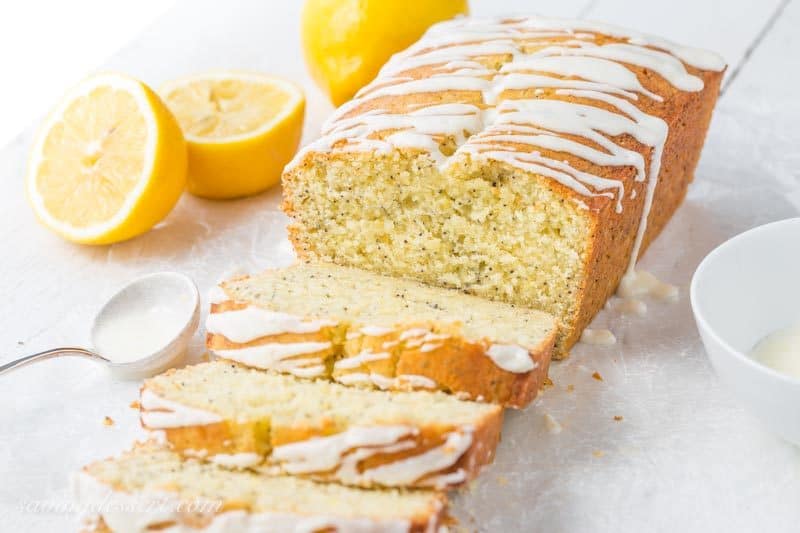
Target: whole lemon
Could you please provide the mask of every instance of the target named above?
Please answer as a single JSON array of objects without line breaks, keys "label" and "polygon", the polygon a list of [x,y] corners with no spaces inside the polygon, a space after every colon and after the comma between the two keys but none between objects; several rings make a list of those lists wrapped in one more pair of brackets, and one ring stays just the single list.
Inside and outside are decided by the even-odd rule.
[{"label": "whole lemon", "polygon": [[350,99],[362,87],[371,81],[391,55],[407,47],[420,38],[431,24],[468,12],[468,0],[306,0],[301,14],[301,33],[306,61],[315,82],[327,93],[334,105],[339,105]]}]

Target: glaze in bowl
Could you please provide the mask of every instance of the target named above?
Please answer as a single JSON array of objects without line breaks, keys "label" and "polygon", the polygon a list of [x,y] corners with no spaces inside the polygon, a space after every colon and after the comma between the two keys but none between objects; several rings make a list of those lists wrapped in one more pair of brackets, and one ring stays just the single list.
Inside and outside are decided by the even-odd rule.
[{"label": "glaze in bowl", "polygon": [[698,329],[712,365],[722,381],[742,404],[753,413],[772,431],[796,445],[800,445],[800,380],[772,369],[752,359],[748,354],[757,342],[774,331],[788,326],[800,317],[800,217],[759,226],[736,236],[717,247],[701,262],[693,277],[691,285],[691,303]]}]

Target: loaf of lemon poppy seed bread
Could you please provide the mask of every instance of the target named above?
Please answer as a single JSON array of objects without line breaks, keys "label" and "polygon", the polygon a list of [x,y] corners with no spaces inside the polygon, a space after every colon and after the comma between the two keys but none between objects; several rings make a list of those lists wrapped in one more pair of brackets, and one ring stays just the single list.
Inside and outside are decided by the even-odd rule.
[{"label": "loaf of lemon poppy seed bread", "polygon": [[519,408],[529,405],[545,382],[556,331],[556,321],[550,315],[445,289],[325,263],[314,263],[269,270],[260,274],[227,281],[213,290],[211,310],[206,322],[208,348],[218,356],[250,366],[312,379],[326,379],[353,386],[391,390],[441,390],[461,397]]},{"label": "loaf of lemon poppy seed bread", "polygon": [[284,171],[284,211],[291,217],[290,236],[299,255],[466,291],[483,297],[539,309],[555,315],[561,323],[555,356],[564,356],[625,275],[635,278],[634,264],[679,206],[693,177],[726,65],[717,55],[611,26],[583,21],[528,17],[504,19],[463,18],[434,25],[417,44],[391,58],[375,80],[335,112],[323,129],[323,136],[302,150]]}]

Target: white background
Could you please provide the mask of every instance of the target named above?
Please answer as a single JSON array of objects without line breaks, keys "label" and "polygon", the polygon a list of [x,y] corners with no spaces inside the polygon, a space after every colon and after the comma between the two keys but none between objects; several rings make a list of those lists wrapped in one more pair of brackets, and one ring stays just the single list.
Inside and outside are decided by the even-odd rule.
[{"label": "white background", "polygon": [[137,0],[133,1],[91,0],[60,1],[55,0],[0,1],[0,64],[3,70],[0,96],[0,146],[4,145],[37,117],[46,112],[66,89],[100,66],[115,52],[174,4],[174,0]]},{"label": "white background", "polygon": [[[800,451],[766,432],[718,382],[707,361],[694,326],[686,293],[693,270],[706,253],[725,239],[755,225],[800,214],[800,68],[800,0],[472,0],[474,14],[540,12],[552,16],[587,17],[647,31],[721,52],[730,66],[694,182],[682,207],[642,260],[643,268],[680,287],[683,295],[675,305],[651,303],[648,316],[639,319],[601,311],[594,326],[612,328],[620,341],[613,347],[577,346],[568,360],[552,365],[553,386],[529,409],[508,415],[496,460],[472,488],[454,497],[454,510],[468,529],[490,532],[538,531],[557,532],[727,531],[797,532],[800,521]],[[81,247],[64,242],[36,224],[23,196],[22,178],[33,129],[27,126],[0,154],[0,362],[56,345],[85,342],[91,318],[104,300],[132,276],[163,269],[178,270],[194,277],[203,294],[233,265],[252,270],[291,262],[284,217],[277,209],[279,190],[234,202],[209,202],[185,195],[164,223],[137,239],[107,247]],[[164,5],[156,2],[87,2],[98,7],[78,31],[52,39],[47,45],[29,44],[39,25],[72,25],[69,9],[32,4],[0,8],[0,21],[18,36],[3,47],[3,92],[16,76],[60,70],[60,80],[14,88],[21,100],[2,109],[6,116],[27,105],[21,123],[32,124],[56,94],[95,66],[127,72],[156,86],[170,77],[211,68],[253,68],[289,77],[305,87],[308,103],[304,143],[315,137],[331,107],[309,80],[301,58],[297,28],[299,0],[181,0],[151,24],[144,22]],[[63,359],[32,366],[0,379],[0,531],[66,531],[74,528],[73,514],[55,508],[41,513],[23,505],[36,502],[69,503],[68,475],[85,463],[123,450],[137,433],[137,413],[127,405],[137,396],[137,383],[116,383],[89,361]],[[47,53],[83,41],[77,64]],[[561,434],[549,434],[544,421],[547,412],[563,425]],[[105,32],[84,42],[82,34],[100,28]],[[203,341],[198,332],[192,353],[200,355]],[[105,415],[116,420],[113,426],[102,425]],[[127,19],[136,19],[140,34]],[[605,381],[591,379],[595,370]]]}]

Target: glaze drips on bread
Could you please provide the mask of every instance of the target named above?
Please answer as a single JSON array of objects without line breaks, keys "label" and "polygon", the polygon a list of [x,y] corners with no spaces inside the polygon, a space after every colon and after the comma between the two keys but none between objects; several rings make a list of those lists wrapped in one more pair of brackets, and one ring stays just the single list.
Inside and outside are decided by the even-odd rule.
[{"label": "glaze drips on bread", "polygon": [[285,209],[294,219],[289,232],[300,254],[446,286],[551,312],[564,323],[557,350],[563,355],[626,273],[632,276],[635,262],[680,202],[691,179],[718,90],[724,63],[714,54],[601,24],[532,17],[517,19],[459,19],[435,25],[419,42],[390,60],[378,77],[335,113],[323,128],[323,136],[303,150],[285,172]]}]

